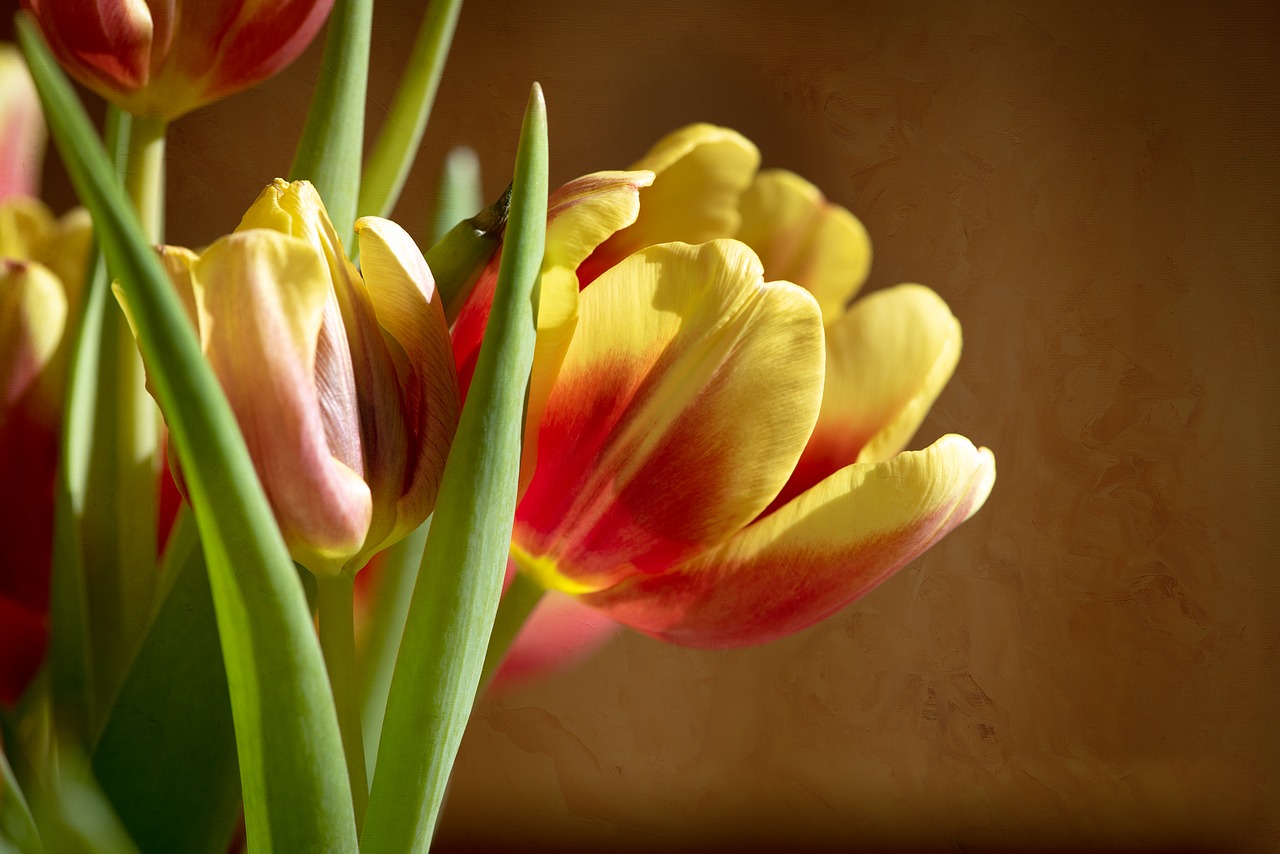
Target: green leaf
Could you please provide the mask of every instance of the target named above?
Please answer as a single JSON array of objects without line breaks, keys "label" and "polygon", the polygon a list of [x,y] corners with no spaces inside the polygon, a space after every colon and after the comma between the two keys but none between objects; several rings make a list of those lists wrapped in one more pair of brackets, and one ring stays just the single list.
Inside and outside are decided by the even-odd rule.
[{"label": "green leaf", "polygon": [[461,0],[432,0],[427,9],[405,72],[364,172],[360,190],[359,215],[389,216],[397,201],[420,145],[434,102],[462,5]]},{"label": "green leaf", "polygon": [[[98,722],[99,700],[93,662],[84,544],[85,515],[90,511],[91,481],[114,468],[115,452],[98,428],[100,414],[111,406],[112,394],[101,388],[103,377],[114,378],[115,372],[101,360],[108,331],[107,298],[109,283],[102,254],[96,239],[88,262],[81,307],[71,341],[58,472],[55,488],[54,540],[51,562],[49,673],[55,712],[64,737],[77,737],[83,745],[91,742]],[[112,106],[107,111],[106,142],[117,171],[123,169],[131,128],[130,117]]]},{"label": "green leaf", "polygon": [[78,195],[91,212],[103,250],[129,304],[144,358],[151,367],[153,386],[179,458],[203,543],[231,696],[249,842],[254,851],[353,850],[355,830],[336,718],[318,644],[299,582],[224,395],[202,357],[194,333],[154,251],[148,245],[86,115],[28,15],[19,18],[19,37],[44,106],[50,129]]},{"label": "green leaf", "polygon": [[368,621],[369,633],[362,650],[358,668],[362,706],[361,716],[368,778],[372,778],[393,670],[430,525],[429,519],[406,537],[388,548],[384,554],[376,583],[373,612]]},{"label": "green leaf", "polygon": [[352,249],[359,193],[373,0],[336,0],[330,16],[322,65],[311,105],[290,172],[291,180],[308,180],[317,188],[330,218],[349,253]]},{"label": "green leaf", "polygon": [[226,853],[239,817],[241,797],[232,714],[210,585],[193,518],[184,506],[170,536],[163,572],[167,590],[116,700],[91,760],[95,775],[129,833],[143,851]]},{"label": "green leaf", "polygon": [[0,843],[7,841],[21,854],[40,854],[43,850],[33,817],[4,751],[0,749]]},{"label": "green leaf", "polygon": [[517,494],[524,410],[536,333],[537,283],[544,250],[547,196],[547,139],[545,106],[540,88],[535,83],[526,113],[517,154],[509,225],[494,300],[475,373],[446,468],[391,685],[362,844],[364,854],[395,854],[426,849],[432,836],[451,769],[472,707],[504,579]]}]

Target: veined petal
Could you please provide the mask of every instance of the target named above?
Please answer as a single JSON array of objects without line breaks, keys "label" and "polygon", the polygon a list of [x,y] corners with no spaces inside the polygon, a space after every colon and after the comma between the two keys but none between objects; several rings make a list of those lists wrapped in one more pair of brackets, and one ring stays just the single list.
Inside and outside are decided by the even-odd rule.
[{"label": "veined petal", "polygon": [[[68,310],[67,301],[61,282],[45,266],[32,262],[0,259],[0,426],[4,425],[10,409],[35,386],[54,356],[62,339]],[[48,400],[42,408],[50,411],[57,410],[56,401]]]},{"label": "veined petal", "polygon": [[652,171],[655,176],[652,185],[640,193],[641,211],[634,224],[605,241],[582,266],[579,273],[584,285],[625,257],[645,247],[672,241],[695,243],[734,236],[740,225],[739,198],[751,183],[760,162],[759,150],[749,140],[732,130],[705,124],[695,124],[668,134],[631,168]]},{"label": "veined petal", "polygon": [[[373,515],[368,529],[369,543],[385,542],[397,526],[399,498],[404,494],[405,461],[409,459],[410,439],[399,403],[399,384],[394,360],[377,320],[376,313],[363,279],[349,260],[316,189],[307,181],[286,182],[278,179],[265,189],[243,218],[237,231],[257,227],[268,228],[306,240],[327,263],[331,287],[317,350],[317,377],[328,440],[335,455],[366,481],[372,493]],[[358,559],[349,569],[358,571]]]},{"label": "veined petal", "polygon": [[995,481],[993,454],[960,436],[947,434],[926,450],[904,453],[880,463],[851,465],[747,528],[719,548],[669,572],[653,576],[632,576],[614,587],[585,597],[586,601],[621,622],[662,639],[695,646],[730,647],[762,643],[796,632],[829,616],[879,584],[981,508]]},{"label": "veined petal", "polygon": [[333,456],[327,444],[315,376],[316,347],[330,285],[323,263],[307,243],[269,230],[251,229],[220,239],[201,255],[193,270],[193,282],[207,358],[222,383],[289,549],[294,558],[316,573],[335,573],[362,547],[373,514],[369,488],[351,468]]},{"label": "veined petal", "polygon": [[540,454],[534,477],[517,511],[513,554],[525,569],[538,570],[544,583],[577,592],[605,587],[632,571],[657,572],[729,536],[757,514],[783,485],[812,429],[821,397],[823,358],[820,314],[811,296],[791,283],[764,283],[758,258],[741,242],[715,241],[698,246],[667,244],[641,251],[605,274],[581,294],[580,321],[539,427]]},{"label": "veined petal", "polygon": [[[379,323],[395,346],[389,348],[399,383],[399,401],[409,441],[409,459],[396,461],[405,474],[396,503],[395,526],[381,542],[367,542],[364,551],[372,553],[416,528],[434,510],[441,475],[459,417],[459,397],[448,329],[430,270],[415,242],[399,225],[379,217],[366,217],[356,222],[365,283]],[[383,405],[395,405],[396,398],[389,396]]]},{"label": "veined petal", "polygon": [[740,200],[742,223],[736,237],[751,246],[761,258],[767,278],[787,280],[803,286],[813,294],[822,308],[824,323],[830,324],[842,317],[850,300],[861,286],[869,271],[872,257],[870,240],[863,225],[845,208],[829,203],[815,186],[791,172],[775,169],[761,172]]},{"label": "veined petal", "polygon": [[822,408],[812,436],[791,478],[770,507],[777,507],[853,461],[866,463],[886,460],[903,449],[954,372],[960,356],[962,337],[960,325],[939,295],[922,285],[906,284],[878,291],[858,300],[845,316],[827,327],[827,366]]}]

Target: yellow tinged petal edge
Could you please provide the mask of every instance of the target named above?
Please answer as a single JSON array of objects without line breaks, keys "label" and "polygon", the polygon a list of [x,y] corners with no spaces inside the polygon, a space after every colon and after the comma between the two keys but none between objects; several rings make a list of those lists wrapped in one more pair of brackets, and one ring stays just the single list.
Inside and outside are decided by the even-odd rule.
[{"label": "yellow tinged petal edge", "polygon": [[811,626],[870,591],[978,510],[986,500],[996,479],[993,453],[951,433],[924,450],[903,453],[881,463],[850,465],[739,533],[715,550],[663,574],[632,577],[612,588],[583,598],[619,621],[658,638],[694,646],[731,647],[767,642]]}]

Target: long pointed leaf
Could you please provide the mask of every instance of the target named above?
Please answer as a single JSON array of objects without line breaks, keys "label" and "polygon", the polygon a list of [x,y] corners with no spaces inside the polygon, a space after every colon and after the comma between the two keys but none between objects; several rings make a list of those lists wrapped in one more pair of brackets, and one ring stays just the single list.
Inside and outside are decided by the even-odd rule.
[{"label": "long pointed leaf", "polygon": [[149,247],[82,108],[28,16],[19,18],[19,35],[55,140],[79,196],[90,210],[110,268],[121,283],[133,315],[143,356],[152,367],[153,383],[179,456],[204,547],[231,694],[250,845],[257,851],[350,850],[355,846],[355,830],[337,723],[322,660],[300,584],[224,395],[200,352],[193,331],[154,251]]},{"label": "long pointed leaf", "polygon": [[146,852],[226,852],[239,815],[241,795],[230,702],[208,576],[193,520],[184,507],[170,540],[165,569],[170,585],[115,702],[91,761],[96,777],[134,840]]},{"label": "long pointed leaf", "polygon": [[322,67],[306,122],[290,172],[290,180],[308,180],[315,186],[324,201],[328,214],[349,253],[352,248],[359,193],[373,0],[336,0],[329,19]]},{"label": "long pointed leaf", "polygon": [[505,573],[517,493],[524,409],[536,335],[537,282],[544,249],[547,194],[547,139],[545,106],[540,88],[535,84],[527,109],[517,154],[510,219],[493,305],[473,380],[446,468],[392,681],[362,843],[365,854],[396,853],[425,850],[432,836],[447,783],[475,697]]}]

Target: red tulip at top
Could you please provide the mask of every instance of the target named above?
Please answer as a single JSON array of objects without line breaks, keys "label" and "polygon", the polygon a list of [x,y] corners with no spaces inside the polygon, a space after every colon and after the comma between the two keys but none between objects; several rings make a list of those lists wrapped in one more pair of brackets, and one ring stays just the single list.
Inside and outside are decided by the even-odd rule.
[{"label": "red tulip at top", "polygon": [[326,19],[334,0],[60,0],[22,0],[23,6],[34,15],[54,53],[72,76],[120,107],[136,115],[171,120],[201,106],[257,84],[283,69],[305,49]]},{"label": "red tulip at top", "polygon": [[[870,265],[870,244],[859,222],[797,176],[776,170],[758,173],[759,151],[734,131],[697,124],[667,136],[628,172],[599,173],[568,184],[551,197],[522,478],[525,488],[515,516],[511,554],[520,572],[649,635],[690,645],[724,647],[766,642],[812,625],[869,591],[978,510],[995,482],[994,457],[962,436],[948,434],[921,451],[902,451],[959,361],[960,325],[937,294],[918,284],[887,288],[848,306]],[[487,312],[487,276],[458,315],[453,344],[464,384]]]}]

